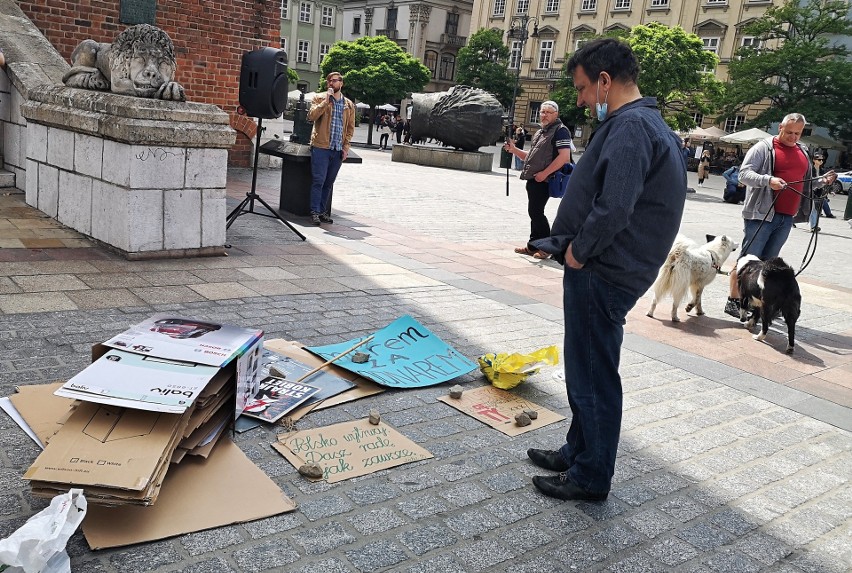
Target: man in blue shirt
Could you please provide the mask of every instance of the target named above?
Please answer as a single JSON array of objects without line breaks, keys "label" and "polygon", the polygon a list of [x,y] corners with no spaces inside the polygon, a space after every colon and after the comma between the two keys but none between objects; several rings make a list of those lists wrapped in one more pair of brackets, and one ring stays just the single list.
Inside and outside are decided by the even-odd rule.
[{"label": "man in blue shirt", "polygon": [[614,472],[622,414],[622,387],[618,369],[625,316],[652,284],[678,232],[685,200],[687,179],[681,152],[682,142],[663,121],[654,98],[642,98],[637,85],[638,63],[630,48],[621,41],[608,38],[587,42],[571,56],[567,67],[578,93],[577,106],[588,106],[600,123],[575,168],[548,238],[532,243],[564,263],[563,298],[565,329],[564,360],[569,404],[573,415],[565,444],[557,450],[530,449],[527,454],[536,466],[560,472],[559,476],[535,476],[532,483],[546,495],[563,499],[599,501],[606,499]]},{"label": "man in blue shirt", "polygon": [[312,182],[310,198],[312,222],[316,225],[334,223],[330,216],[330,204],[334,182],[342,164],[348,155],[351,141],[354,132],[355,108],[353,102],[342,95],[343,79],[339,72],[332,72],[327,75],[326,82],[329,87],[327,93],[319,94],[313,99],[308,119],[314,122],[311,137],[311,160]]}]

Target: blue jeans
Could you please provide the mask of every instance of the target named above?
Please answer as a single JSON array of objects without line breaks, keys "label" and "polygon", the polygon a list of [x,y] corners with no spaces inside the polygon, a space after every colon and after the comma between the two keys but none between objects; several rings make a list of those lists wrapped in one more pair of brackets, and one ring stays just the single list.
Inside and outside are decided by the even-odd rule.
[{"label": "blue jeans", "polygon": [[320,214],[327,213],[330,209],[330,201],[336,177],[342,164],[342,151],[311,147],[311,162],[312,182],[310,196],[310,206],[312,214]]},{"label": "blue jeans", "polygon": [[809,221],[809,227],[812,229],[817,226],[817,218],[821,208],[824,215],[830,217],[831,217],[832,213],[829,205],[829,201],[828,197],[824,197],[815,199],[812,208]]},{"label": "blue jeans", "polygon": [[514,169],[520,171],[523,169],[523,160],[516,156],[514,156]]},{"label": "blue jeans", "polygon": [[761,227],[762,219],[744,220],[744,231],[743,248],[740,257],[750,254],[756,256],[763,261],[779,255],[781,249],[788,237],[793,224],[793,216],[775,213],[771,221],[764,221]]},{"label": "blue jeans", "polygon": [[572,417],[565,445],[559,450],[569,465],[568,476],[570,481],[589,492],[604,493],[609,491],[614,472],[622,415],[622,389],[619,366],[625,316],[637,301],[637,297],[605,281],[592,271],[572,269],[566,266],[563,282],[565,330],[564,357],[567,390]]}]

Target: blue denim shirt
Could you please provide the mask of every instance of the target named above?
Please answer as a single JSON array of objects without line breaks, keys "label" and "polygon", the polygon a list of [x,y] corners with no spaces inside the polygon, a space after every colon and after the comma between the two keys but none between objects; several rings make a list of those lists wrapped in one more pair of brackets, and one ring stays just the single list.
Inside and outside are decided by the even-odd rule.
[{"label": "blue denim shirt", "polygon": [[553,225],[550,238],[534,241],[534,245],[562,260],[569,244],[576,259],[608,282],[638,297],[645,293],[653,282],[671,247],[679,228],[686,195],[687,180],[681,149],[681,140],[664,122],[656,106],[656,98],[641,98],[614,111],[600,124],[575,168]]}]

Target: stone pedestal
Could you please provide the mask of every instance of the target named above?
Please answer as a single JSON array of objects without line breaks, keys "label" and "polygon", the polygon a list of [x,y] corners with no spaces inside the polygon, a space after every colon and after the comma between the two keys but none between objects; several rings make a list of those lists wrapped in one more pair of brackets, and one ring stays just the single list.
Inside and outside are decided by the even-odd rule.
[{"label": "stone pedestal", "polygon": [[478,172],[492,170],[493,160],[493,153],[459,151],[454,149],[430,147],[415,145],[393,145],[391,160],[397,162],[412,163],[422,165]]},{"label": "stone pedestal", "polygon": [[225,195],[228,149],[234,144],[235,136],[226,113],[212,105],[161,101],[46,85],[44,90],[33,92],[20,109],[26,123],[26,201],[64,224],[113,248],[129,259],[215,255],[224,253],[226,204]]}]

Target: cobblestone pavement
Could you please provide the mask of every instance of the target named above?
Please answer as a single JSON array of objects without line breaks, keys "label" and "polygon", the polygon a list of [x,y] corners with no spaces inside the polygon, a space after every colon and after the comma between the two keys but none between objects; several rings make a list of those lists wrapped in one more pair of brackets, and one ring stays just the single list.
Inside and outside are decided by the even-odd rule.
[{"label": "cobblestone pavement", "polygon": [[[564,421],[512,439],[437,401],[447,386],[390,392],[307,415],[297,426],[306,429],[359,418],[376,408],[387,422],[434,454],[434,458],[331,485],[306,482],[271,446],[276,430],[263,428],[237,436],[238,445],[299,504],[296,512],[132,547],[91,552],[78,532],[68,546],[74,572],[465,572],[490,571],[735,572],[834,573],[852,568],[852,497],[848,483],[852,470],[852,375],[852,259],[848,224],[838,219],[824,221],[815,259],[799,278],[805,300],[795,355],[784,355],[784,330],[774,327],[765,343],[754,342],[741,325],[721,312],[727,281],[721,276],[705,293],[707,315],[670,324],[662,305],[655,320],[644,316],[649,299],[642,299],[629,317],[622,361],[625,416],[614,487],[606,503],[559,502],[537,494],[529,479],[540,472],[525,459],[527,447],[555,447],[564,440]],[[390,162],[390,152],[359,148],[365,163],[342,168],[334,201],[335,224],[318,228],[292,218],[309,239],[304,242],[274,220],[247,214],[229,229],[229,257],[128,263],[42,217],[15,194],[0,198],[0,237],[5,240],[59,238],[58,243],[6,243],[0,250],[0,391],[6,396],[18,385],[66,379],[87,365],[91,345],[156,311],[167,310],[264,329],[269,338],[288,338],[311,344],[335,342],[369,332],[409,313],[472,359],[489,351],[526,351],[562,341],[560,267],[513,254],[528,233],[524,185],[511,172],[507,199],[505,172],[471,174]],[[0,416],[0,537],[5,537],[46,503],[31,496],[21,477],[38,450],[6,416]],[[721,178],[688,197],[682,230],[697,241],[707,233],[741,236],[738,207],[721,203]],[[549,409],[570,415],[563,385],[550,367],[514,390]],[[782,255],[797,267],[811,234],[795,229]],[[276,206],[280,173],[271,169],[259,175],[258,192]],[[235,205],[250,185],[251,172],[234,170],[229,179],[229,202]],[[485,383],[476,371],[460,380],[469,389]]]}]

